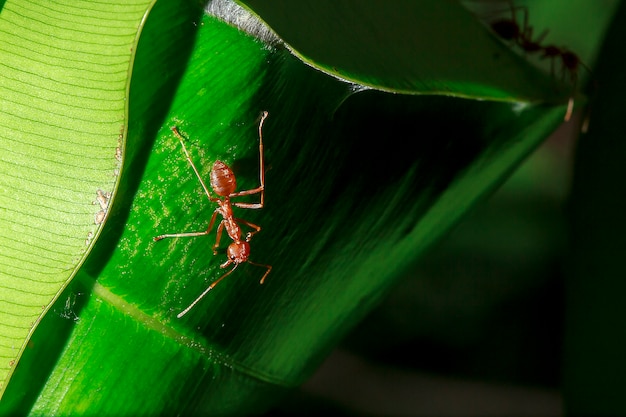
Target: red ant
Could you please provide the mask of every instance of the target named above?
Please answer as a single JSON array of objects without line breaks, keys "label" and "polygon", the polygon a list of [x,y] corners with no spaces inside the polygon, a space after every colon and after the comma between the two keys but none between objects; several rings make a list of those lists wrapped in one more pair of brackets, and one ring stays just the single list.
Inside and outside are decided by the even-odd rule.
[{"label": "red ant", "polygon": [[[212,289],[221,281],[232,273],[241,263],[245,262],[258,266],[265,267],[266,271],[260,281],[261,285],[271,270],[272,266],[249,261],[250,249],[249,241],[253,235],[261,231],[261,227],[247,221],[234,217],[232,207],[251,209],[261,209],[264,205],[265,176],[263,151],[262,128],[264,122],[268,115],[268,111],[263,111],[258,127],[259,137],[260,170],[259,175],[260,184],[258,188],[236,192],[236,179],[232,170],[224,163],[218,160],[214,162],[210,174],[210,186],[219,197],[213,197],[202,179],[185,146],[184,139],[175,126],[170,129],[179,140],[188,162],[195,173],[206,195],[210,201],[218,204],[210,220],[207,230],[199,232],[165,234],[154,237],[154,241],[170,238],[203,236],[209,234],[213,227],[218,213],[223,217],[217,228],[216,241],[213,247],[213,254],[216,255],[223,230],[225,229],[228,235],[233,241],[227,248],[227,259],[219,268],[225,268],[233,263],[232,268],[215,281],[195,300],[176,317],[180,318],[188,312]],[[231,202],[231,198],[254,194],[260,194],[260,203],[253,203]],[[239,222],[255,230],[247,233],[243,241]]]},{"label": "red ant", "polygon": [[[560,58],[562,74],[564,77],[565,71],[569,72],[573,91],[576,90],[579,66],[582,66],[590,72],[589,68],[584,65],[577,54],[567,49],[549,45],[545,46],[541,44],[548,32],[546,29],[539,37],[533,40],[532,35],[533,28],[528,23],[528,10],[525,6],[515,7],[512,1],[509,2],[512,15],[512,19],[500,19],[493,22],[490,25],[493,31],[500,37],[505,40],[514,42],[526,53],[541,53],[540,59],[551,58],[551,75],[555,76],[554,65],[554,59]],[[564,121],[569,121],[573,112],[574,101],[572,94],[569,99]],[[524,15],[522,27],[518,22],[515,11],[521,9]]]}]

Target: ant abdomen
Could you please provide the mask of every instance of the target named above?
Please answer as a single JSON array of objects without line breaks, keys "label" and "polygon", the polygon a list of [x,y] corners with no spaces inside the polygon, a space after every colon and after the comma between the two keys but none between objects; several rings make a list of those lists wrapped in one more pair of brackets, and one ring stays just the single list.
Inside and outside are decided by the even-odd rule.
[{"label": "ant abdomen", "polygon": [[215,193],[223,197],[227,197],[234,193],[236,189],[236,178],[232,170],[224,163],[218,160],[213,165],[210,175],[210,184]]}]

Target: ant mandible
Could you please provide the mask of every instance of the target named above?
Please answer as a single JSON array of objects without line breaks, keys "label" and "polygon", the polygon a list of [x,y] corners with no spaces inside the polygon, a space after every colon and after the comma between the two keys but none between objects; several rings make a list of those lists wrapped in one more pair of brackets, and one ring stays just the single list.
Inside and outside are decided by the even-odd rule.
[{"label": "ant mandible", "polygon": [[[265,177],[263,149],[262,128],[269,112],[263,111],[258,127],[259,139],[260,169],[259,174],[260,186],[253,189],[236,192],[236,179],[232,170],[224,163],[218,160],[214,162],[210,174],[210,184],[212,189],[219,197],[213,197],[196,168],[185,146],[183,137],[175,126],[170,128],[181,144],[183,151],[189,164],[193,170],[209,200],[218,204],[205,231],[167,234],[160,235],[153,238],[154,242],[167,238],[191,237],[208,235],[212,229],[219,213],[223,217],[216,231],[216,241],[213,247],[213,254],[216,255],[223,230],[225,229],[228,235],[233,241],[227,248],[227,259],[219,268],[225,268],[232,264],[232,268],[215,281],[197,298],[176,317],[180,318],[188,312],[212,289],[220,282],[234,271],[240,264],[245,262],[266,268],[266,272],[260,280],[261,285],[271,270],[272,266],[249,261],[250,249],[249,243],[253,235],[261,231],[261,227],[245,220],[234,217],[233,206],[240,208],[253,209],[261,209],[264,205]],[[260,202],[255,203],[231,202],[231,198],[254,194],[260,194]],[[242,241],[242,233],[239,223],[244,224],[252,229]]]}]

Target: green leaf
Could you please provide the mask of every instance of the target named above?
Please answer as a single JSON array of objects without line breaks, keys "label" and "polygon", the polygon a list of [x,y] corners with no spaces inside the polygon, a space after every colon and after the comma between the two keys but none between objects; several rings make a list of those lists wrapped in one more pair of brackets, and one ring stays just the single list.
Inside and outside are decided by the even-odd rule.
[{"label": "green leaf", "polygon": [[[569,89],[557,86],[549,77],[526,64],[524,59],[498,40],[480,21],[480,17],[469,13],[458,1],[448,0],[394,0],[385,2],[384,7],[377,2],[319,0],[314,2],[295,2],[287,0],[244,0],[243,2],[262,17],[303,61],[338,77],[377,89],[413,94],[437,94],[511,101],[561,101],[569,95]],[[447,22],[443,31],[441,22]]]},{"label": "green leaf", "polygon": [[133,47],[139,27],[151,2],[146,0],[118,3],[58,1],[9,1],[4,3],[0,12],[1,60],[0,94],[2,110],[0,114],[0,145],[3,155],[0,159],[0,266],[0,335],[0,393],[4,390],[17,360],[25,348],[27,339],[81,264],[97,235],[106,216],[110,194],[114,191],[121,162],[116,155],[126,128],[126,94]]},{"label": "green leaf", "polygon": [[[394,77],[387,77],[364,55],[355,57],[354,79],[368,79],[369,91],[305,65],[279,43],[268,45],[183,2],[159,1],[151,12],[138,44],[129,99],[129,125],[120,180],[106,226],[82,268],[34,334],[1,405],[10,412],[42,414],[241,414],[264,411],[283,393],[306,379],[346,330],[363,317],[402,272],[482,196],[492,190],[563,118],[562,92],[538,93],[534,83],[496,82],[465,93],[484,97],[497,90],[502,97],[520,97],[520,104],[419,95],[426,81],[454,86],[458,80],[412,73],[411,95],[385,93]],[[223,273],[224,247],[213,257],[214,235],[152,242],[154,235],[205,230],[216,205],[208,201],[169,127],[175,124],[183,132],[190,155],[206,182],[212,162],[219,158],[235,170],[240,191],[258,186],[258,116],[264,109],[270,112],[264,128],[266,175],[266,206],[261,210],[237,210],[236,216],[263,227],[251,241],[251,261],[274,266],[264,285],[258,283],[265,269],[244,263],[180,320],[175,317]],[[541,84],[554,85],[554,80],[511,52],[510,60],[524,67],[518,71]],[[493,46],[478,49],[477,61],[493,48],[505,50],[492,35],[485,35]],[[471,32],[480,24],[463,18]]]},{"label": "green leaf", "polygon": [[625,35],[626,3],[621,2],[600,54],[594,75],[597,79],[597,90],[592,92],[594,97],[588,134],[582,136],[578,146],[574,170],[569,216],[571,240],[567,286],[567,307],[564,361],[564,398],[566,411],[572,415],[623,415],[626,411],[623,395],[626,384],[623,352],[626,348],[626,338],[622,329],[626,312],[623,299],[626,288],[626,269],[624,263],[626,224],[624,217],[626,202],[624,187],[624,157],[626,153],[622,112],[626,83],[622,41]]}]

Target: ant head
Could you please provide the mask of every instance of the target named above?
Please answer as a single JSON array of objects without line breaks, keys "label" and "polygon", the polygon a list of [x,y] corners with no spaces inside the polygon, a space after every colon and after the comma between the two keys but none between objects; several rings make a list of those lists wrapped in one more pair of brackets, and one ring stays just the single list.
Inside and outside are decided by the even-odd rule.
[{"label": "ant head", "polygon": [[237,264],[247,261],[250,253],[250,246],[248,242],[242,241],[235,241],[228,246],[227,251],[227,256],[230,262]]}]

